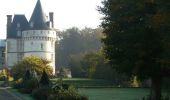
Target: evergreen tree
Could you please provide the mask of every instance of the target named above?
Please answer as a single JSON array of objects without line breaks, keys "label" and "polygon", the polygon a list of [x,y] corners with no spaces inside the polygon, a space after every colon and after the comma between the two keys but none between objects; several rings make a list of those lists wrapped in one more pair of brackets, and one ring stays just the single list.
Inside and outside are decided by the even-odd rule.
[{"label": "evergreen tree", "polygon": [[120,72],[125,73],[130,76],[137,75],[140,79],[151,78],[152,82],[151,95],[152,100],[161,100],[161,87],[162,77],[166,77],[170,76],[170,69],[169,65],[170,59],[169,53],[170,47],[170,38],[169,34],[170,30],[170,11],[169,6],[170,8],[170,3],[166,0],[104,0],[103,3],[104,6],[99,8],[100,12],[104,15],[102,26],[104,30],[105,37],[103,39],[104,45],[105,43],[104,49],[105,55],[107,59],[108,59],[110,63],[116,70]]},{"label": "evergreen tree", "polygon": [[25,74],[23,79],[24,81],[29,80],[31,79],[31,75],[29,70],[27,70]]},{"label": "evergreen tree", "polygon": [[39,84],[40,82],[40,86],[45,86],[49,87],[50,83],[50,82],[49,78],[45,70],[43,70],[43,74],[42,74]]}]

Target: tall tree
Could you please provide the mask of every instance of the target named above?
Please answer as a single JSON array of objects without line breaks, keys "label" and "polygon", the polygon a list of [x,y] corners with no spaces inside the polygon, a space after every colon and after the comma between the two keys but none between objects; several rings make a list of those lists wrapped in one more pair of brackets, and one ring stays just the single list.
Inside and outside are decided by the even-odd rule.
[{"label": "tall tree", "polygon": [[70,65],[70,61],[73,55],[75,59],[75,56],[80,55],[80,56],[84,53],[90,51],[97,50],[101,48],[101,43],[100,38],[102,35],[102,30],[101,28],[93,29],[89,28],[85,28],[81,30],[78,29],[78,28],[72,27],[74,28],[68,29],[65,31],[61,32],[61,36],[60,34],[61,40],[60,39],[59,44],[56,44],[56,63],[57,67],[69,66]]},{"label": "tall tree", "polygon": [[169,34],[170,30],[170,14],[167,12],[170,12],[170,3],[166,0],[110,0],[103,0],[103,7],[99,7],[99,11],[104,15],[102,26],[104,29],[105,36],[103,39],[104,45],[105,43],[104,50],[106,57],[114,68],[121,72],[123,72],[130,76],[135,75],[142,79],[147,78],[151,78],[152,82],[151,95],[152,100],[161,100],[161,87],[162,77],[166,77],[170,75],[170,66],[169,68],[170,57],[168,52],[170,48]]}]

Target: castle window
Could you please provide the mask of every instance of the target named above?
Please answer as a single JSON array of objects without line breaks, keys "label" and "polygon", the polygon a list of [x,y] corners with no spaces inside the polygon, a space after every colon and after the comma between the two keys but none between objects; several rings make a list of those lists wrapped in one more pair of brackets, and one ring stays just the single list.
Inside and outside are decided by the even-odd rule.
[{"label": "castle window", "polygon": [[17,23],[17,28],[21,27],[20,26],[20,23]]},{"label": "castle window", "polygon": [[33,31],[33,35],[35,35],[35,31]]},{"label": "castle window", "polygon": [[1,57],[5,57],[5,52],[3,50],[2,53]]},{"label": "castle window", "polygon": [[17,36],[21,36],[21,31],[17,31]]},{"label": "castle window", "polygon": [[31,45],[33,45],[33,42],[31,42]]},{"label": "castle window", "polygon": [[41,44],[41,50],[45,49],[44,48],[44,46],[42,42]]}]

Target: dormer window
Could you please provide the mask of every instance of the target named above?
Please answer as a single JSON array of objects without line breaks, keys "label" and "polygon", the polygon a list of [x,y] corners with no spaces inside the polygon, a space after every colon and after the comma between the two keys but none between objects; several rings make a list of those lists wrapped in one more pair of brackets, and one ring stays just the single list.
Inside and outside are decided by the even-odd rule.
[{"label": "dormer window", "polygon": [[17,28],[20,28],[20,23],[17,23]]},{"label": "dormer window", "polygon": [[31,22],[30,25],[31,28],[34,27],[34,22]]}]

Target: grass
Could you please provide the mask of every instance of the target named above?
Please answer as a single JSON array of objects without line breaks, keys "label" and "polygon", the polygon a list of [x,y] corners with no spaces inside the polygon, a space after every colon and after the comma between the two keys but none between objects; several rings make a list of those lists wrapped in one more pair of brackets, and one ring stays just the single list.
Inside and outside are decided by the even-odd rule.
[{"label": "grass", "polygon": [[149,93],[149,89],[139,88],[80,88],[79,91],[79,93],[84,95],[88,97],[89,99],[90,100],[142,100],[142,97],[147,96]]},{"label": "grass", "polygon": [[33,97],[32,98],[30,94],[26,94],[20,93],[15,89],[11,89],[13,88],[7,90],[9,91],[14,95],[22,99],[23,100],[34,100]]},{"label": "grass", "polygon": [[[85,87],[113,87],[113,86],[112,82],[104,80],[94,79],[79,78],[69,78],[71,79],[67,78],[65,79],[63,79],[63,83],[69,84],[73,85],[77,87],[82,87],[80,88]],[[56,81],[58,79],[52,79],[52,81]]]}]

